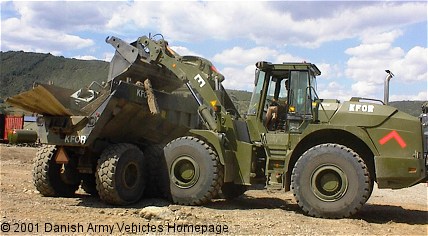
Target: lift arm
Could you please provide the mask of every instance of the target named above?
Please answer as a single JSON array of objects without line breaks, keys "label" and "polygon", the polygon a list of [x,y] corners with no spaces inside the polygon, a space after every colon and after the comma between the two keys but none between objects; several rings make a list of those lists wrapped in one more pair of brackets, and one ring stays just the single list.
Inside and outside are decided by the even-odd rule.
[{"label": "lift arm", "polygon": [[172,91],[180,87],[179,85],[185,84],[199,105],[199,113],[209,129],[220,133],[222,129],[219,119],[223,116],[227,116],[229,112],[239,116],[238,112],[230,98],[224,89],[221,83],[224,79],[224,76],[218,72],[211,62],[206,59],[195,56],[180,56],[168,46],[168,42],[162,39],[158,40],[145,36],[141,36],[136,42],[129,44],[113,36],[105,40],[116,48],[116,54],[111,63],[109,76],[109,80],[128,80],[135,77],[146,77],[150,78],[154,89]]}]

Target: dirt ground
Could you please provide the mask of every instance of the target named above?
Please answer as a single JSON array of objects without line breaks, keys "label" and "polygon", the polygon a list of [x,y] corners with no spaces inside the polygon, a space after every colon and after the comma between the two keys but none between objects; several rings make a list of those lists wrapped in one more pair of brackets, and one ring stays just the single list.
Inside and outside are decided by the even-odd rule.
[{"label": "dirt ground", "polygon": [[1,228],[0,235],[56,234],[76,235],[109,234],[119,235],[136,234],[153,234],[196,235],[207,234],[276,235],[286,234],[297,235],[428,235],[427,184],[421,184],[403,190],[380,190],[376,188],[368,202],[358,214],[348,219],[333,220],[314,218],[303,215],[296,203],[291,192],[269,192],[265,190],[249,190],[241,197],[231,201],[215,200],[206,206],[183,206],[173,205],[161,199],[143,199],[138,203],[125,207],[114,207],[100,202],[98,198],[85,194],[80,188],[74,198],[56,198],[42,197],[35,189],[32,183],[32,161],[37,149],[28,147],[9,147],[0,143],[0,202]]}]

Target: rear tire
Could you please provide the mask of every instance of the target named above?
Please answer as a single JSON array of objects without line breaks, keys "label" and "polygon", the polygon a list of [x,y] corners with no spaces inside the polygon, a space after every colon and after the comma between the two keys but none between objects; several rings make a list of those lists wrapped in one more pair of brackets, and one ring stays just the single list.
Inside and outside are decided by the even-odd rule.
[{"label": "rear tire", "polygon": [[98,162],[96,173],[96,187],[101,200],[107,203],[117,205],[126,205],[140,200],[144,192],[146,179],[144,154],[142,152],[137,146],[130,144],[116,144],[111,146],[110,146],[104,150]]},{"label": "rear tire", "polygon": [[163,148],[163,145],[151,145],[144,149],[144,153],[146,161],[148,168],[148,179],[147,184],[144,195],[147,197],[156,197],[167,198],[169,189],[169,182],[168,169],[166,165]]},{"label": "rear tire", "polygon": [[296,163],[293,170],[291,180],[291,185],[296,199],[299,205],[305,213],[311,216],[326,218],[339,218],[348,217],[357,212],[366,202],[370,194],[372,187],[370,181],[368,168],[356,152],[344,146],[336,144],[321,144],[310,149],[303,154]]},{"label": "rear tire", "polygon": [[215,151],[203,141],[194,137],[188,136],[176,139],[170,142],[164,149],[165,158],[168,169],[170,193],[170,197],[174,203],[188,205],[200,205],[208,202],[217,195],[223,183],[223,168]]},{"label": "rear tire", "polygon": [[58,150],[55,146],[51,145],[41,146],[38,151],[34,160],[33,171],[33,182],[37,190],[44,196],[48,196],[52,197],[56,196],[63,197],[70,197],[74,195],[80,184],[68,184],[64,182],[61,177],[61,169],[62,165],[55,162],[55,156]]}]

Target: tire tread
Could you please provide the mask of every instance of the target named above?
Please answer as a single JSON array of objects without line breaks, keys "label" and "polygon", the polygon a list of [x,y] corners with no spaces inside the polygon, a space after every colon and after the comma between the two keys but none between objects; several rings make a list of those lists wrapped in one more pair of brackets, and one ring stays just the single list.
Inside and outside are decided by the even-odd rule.
[{"label": "tire tread", "polygon": [[204,196],[198,199],[187,200],[179,199],[175,199],[171,196],[174,202],[178,204],[187,205],[202,205],[210,201],[216,196],[217,196],[220,190],[223,183],[224,171],[223,167],[220,162],[218,156],[214,150],[207,143],[200,139],[192,136],[185,136],[176,139],[168,143],[165,148],[166,149],[170,148],[172,144],[179,141],[188,142],[192,142],[203,147],[203,148],[207,153],[209,155],[212,166],[214,169],[213,173],[213,177],[210,182],[210,186],[208,191],[204,195]]},{"label": "tire tread", "polygon": [[67,184],[61,181],[60,176],[59,169],[56,173],[57,170],[51,169],[56,167],[53,165],[57,165],[53,159],[57,150],[57,147],[53,145],[45,145],[40,147],[36,154],[33,165],[33,170],[32,175],[33,179],[33,183],[36,188],[43,196],[50,197],[70,197],[74,195],[79,186],[80,185],[73,185]]},{"label": "tire tread", "polygon": [[[369,171],[363,159],[354,151],[346,146],[334,143],[325,143],[313,147],[304,152],[298,160],[295,165],[292,172],[291,184],[294,196],[298,204],[304,213],[310,216],[322,218],[345,218],[350,216],[354,214],[361,209],[370,196],[371,191],[370,176]],[[299,178],[300,173],[298,173],[296,167],[300,165],[304,165],[306,161],[303,157],[307,155],[310,152],[316,152],[320,149],[329,148],[331,147],[336,148],[343,150],[351,155],[356,161],[364,174],[364,185],[366,186],[361,194],[359,202],[345,213],[336,215],[328,214],[327,215],[317,211],[311,207],[304,204],[304,202],[299,199],[300,197],[296,193],[296,189],[300,187],[296,184],[295,180]]]},{"label": "tire tread", "polygon": [[95,177],[96,183],[96,187],[99,196],[101,200],[107,203],[115,205],[124,205],[129,204],[133,202],[126,201],[120,197],[119,193],[115,187],[116,186],[115,173],[121,154],[127,150],[133,148],[139,149],[138,147],[132,144],[124,143],[120,143],[108,147],[104,151],[97,162],[97,169]]}]

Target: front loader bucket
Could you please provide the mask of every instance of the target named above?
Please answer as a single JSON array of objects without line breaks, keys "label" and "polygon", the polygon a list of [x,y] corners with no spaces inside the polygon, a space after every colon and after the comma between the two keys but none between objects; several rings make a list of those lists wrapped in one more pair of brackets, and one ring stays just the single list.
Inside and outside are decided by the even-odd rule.
[{"label": "front loader bucket", "polygon": [[5,101],[10,104],[19,108],[32,112],[44,115],[61,116],[66,116],[79,115],[81,112],[67,108],[69,103],[70,96],[75,91],[68,89],[62,88],[52,85],[41,84],[31,90],[24,92],[9,98]]},{"label": "front loader bucket", "polygon": [[139,47],[139,40],[130,44],[116,37],[109,37],[105,40],[116,49],[115,54],[110,63],[108,82],[112,80],[117,82],[121,80],[130,83],[142,82],[146,79],[150,79],[153,89],[160,91],[171,92],[183,86],[183,82],[173,73],[166,68],[161,66],[158,64],[151,63],[147,55],[141,47]]}]

